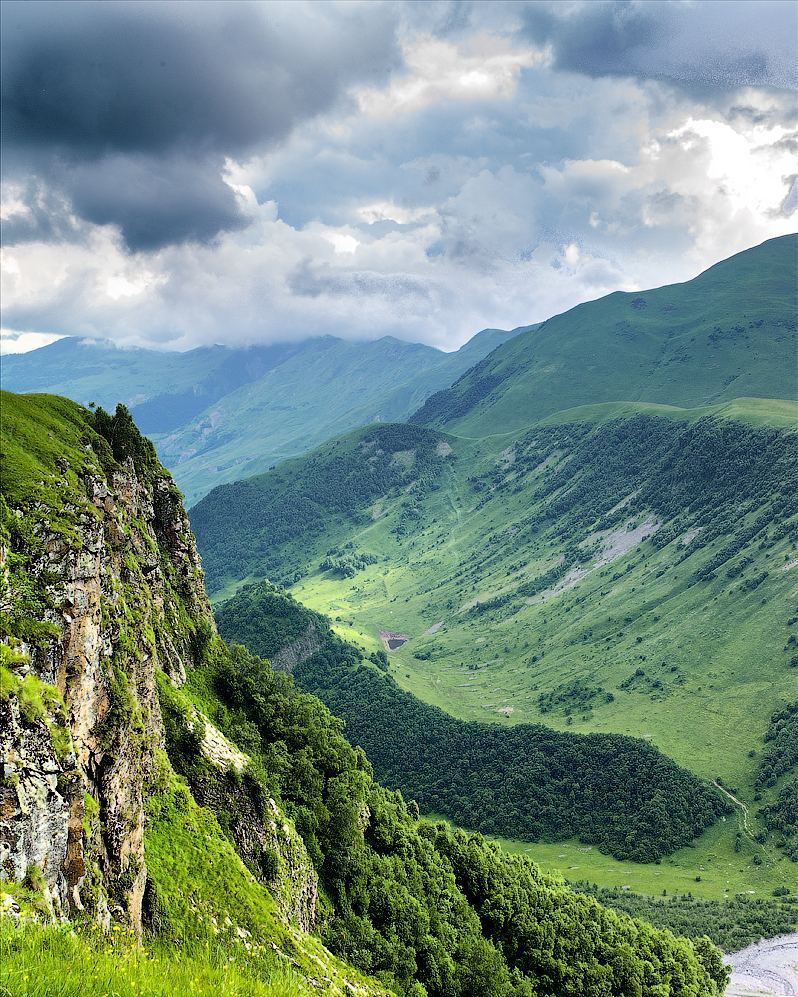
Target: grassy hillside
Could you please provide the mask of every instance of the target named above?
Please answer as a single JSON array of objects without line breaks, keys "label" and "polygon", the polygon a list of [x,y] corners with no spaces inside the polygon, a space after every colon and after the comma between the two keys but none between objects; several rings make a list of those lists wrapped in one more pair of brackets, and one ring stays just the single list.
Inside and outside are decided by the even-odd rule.
[{"label": "grassy hillside", "polygon": [[715,265],[691,281],[641,292],[616,292],[598,300],[582,304],[499,347],[445,391],[435,394],[412,418],[413,422],[443,428],[458,435],[479,437],[521,429],[555,412],[581,405],[612,401],[660,403],[690,408],[742,397],[795,399],[798,388],[796,381],[796,267],[798,263],[798,235],[774,239]]},{"label": "grassy hillside", "polygon": [[[337,632],[372,653],[384,648],[381,632],[409,638],[389,655],[390,673],[401,687],[458,718],[499,724],[540,723],[564,731],[621,733],[643,738],[705,779],[721,779],[749,809],[704,835],[699,847],[679,853],[647,873],[582,850],[543,845],[526,849],[548,864],[606,885],[636,885],[642,892],[691,888],[714,896],[750,889],[765,895],[795,876],[776,831],[754,842],[765,830],[756,808],[775,799],[780,787],[757,786],[758,765],[771,714],[795,697],[794,647],[798,526],[795,485],[798,450],[789,405],[741,401],[722,408],[751,423],[683,410],[601,406],[523,433],[482,440],[415,436],[420,427],[392,428],[390,447],[376,447],[367,431],[330,443],[305,460],[236,486],[247,494],[246,512],[239,516],[237,492],[219,488],[192,512],[212,591],[221,599],[244,581],[263,575],[289,582],[300,601],[331,616]],[[293,477],[314,485],[321,507],[298,543],[274,530],[276,518],[292,514]],[[378,448],[377,464],[391,468],[394,452],[421,452],[423,473],[382,479],[364,473]],[[325,506],[325,486],[343,467],[364,492],[333,486],[334,494],[348,496],[346,508]],[[237,548],[225,543],[226,532],[238,535]]]},{"label": "grassy hillside", "polygon": [[519,725],[506,730],[489,723],[464,723],[402,691],[380,668],[388,667],[385,654],[374,656],[375,668],[363,663],[357,649],[334,636],[322,620],[266,584],[247,587],[218,609],[219,631],[230,640],[243,641],[260,653],[274,655],[274,648],[295,642],[306,631],[320,644],[294,671],[303,687],[316,694],[346,722],[349,736],[368,753],[381,779],[416,799],[427,812],[440,810],[467,828],[514,835],[532,840],[561,840],[575,835],[617,857],[651,862],[687,843],[731,808],[719,792],[678,769],[647,743],[613,735],[578,736],[556,732],[542,726]]},{"label": "grassy hillside", "polygon": [[476,335],[458,351],[451,353],[387,337],[371,342],[349,342],[328,336],[296,343],[233,349],[218,346],[181,353],[115,348],[112,344],[68,338],[31,353],[3,358],[2,387],[15,391],[49,392],[67,396],[85,405],[92,401],[111,409],[120,401],[128,406],[141,429],[155,438],[163,461],[170,467],[190,503],[218,484],[259,472],[284,459],[305,452],[335,434],[363,424],[404,419],[435,392],[448,385],[497,346],[523,330],[507,332],[490,328]]}]

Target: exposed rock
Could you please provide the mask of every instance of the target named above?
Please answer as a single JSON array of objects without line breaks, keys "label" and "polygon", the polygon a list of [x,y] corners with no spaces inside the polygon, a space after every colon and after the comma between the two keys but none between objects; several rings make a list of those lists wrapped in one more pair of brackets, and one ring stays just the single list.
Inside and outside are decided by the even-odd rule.
[{"label": "exposed rock", "polygon": [[207,759],[223,771],[231,768],[240,773],[244,770],[249,762],[248,756],[241,752],[212,724],[199,711],[195,711],[194,722],[202,729],[202,752]]},{"label": "exposed rock", "polygon": [[292,673],[297,666],[309,658],[321,648],[324,642],[324,636],[319,632],[314,624],[310,621],[305,631],[299,638],[283,647],[270,657],[270,663],[275,670]]},{"label": "exposed rock", "polygon": [[43,874],[46,886],[45,897],[56,916],[64,916],[68,910],[67,894],[68,888],[67,871],[67,857],[71,808],[80,798],[80,775],[74,768],[74,757],[59,761],[49,728],[44,719],[29,724],[21,718],[18,699],[12,697],[0,705],[0,753],[3,779],[0,785],[0,857],[3,878],[24,882],[32,866]]},{"label": "exposed rock", "polygon": [[[102,920],[107,917],[105,895],[111,913],[140,932],[146,869],[144,853],[144,796],[154,750],[164,743],[155,679],[156,669],[163,668],[178,685],[195,661],[198,631],[213,632],[214,627],[195,545],[179,496],[167,474],[138,474],[131,460],[107,474],[89,457],[77,491],[65,488],[57,529],[37,503],[14,510],[18,518],[32,517],[37,535],[36,548],[15,552],[28,558],[26,570],[46,591],[46,622],[55,626],[56,638],[20,648],[29,654],[29,664],[15,664],[18,676],[28,673],[58,690],[63,698],[73,754],[60,757],[46,720],[26,721],[14,696],[1,704],[0,729],[4,776],[0,794],[0,876],[22,882],[36,868],[44,875],[55,916],[65,917],[71,909],[92,908]],[[97,833],[87,837],[84,825],[84,796],[89,793],[100,807]],[[99,869],[100,890],[86,897],[83,882],[92,863]],[[9,551],[0,551],[0,564],[5,565]]]},{"label": "exposed rock", "polygon": [[202,753],[218,771],[219,776],[196,778],[191,782],[194,797],[203,805],[228,816],[230,833],[237,850],[254,874],[265,883],[277,902],[278,908],[285,921],[305,931],[313,930],[318,914],[318,877],[301,837],[272,797],[264,799],[242,775],[251,760],[239,751],[197,710],[190,724],[202,727]]}]

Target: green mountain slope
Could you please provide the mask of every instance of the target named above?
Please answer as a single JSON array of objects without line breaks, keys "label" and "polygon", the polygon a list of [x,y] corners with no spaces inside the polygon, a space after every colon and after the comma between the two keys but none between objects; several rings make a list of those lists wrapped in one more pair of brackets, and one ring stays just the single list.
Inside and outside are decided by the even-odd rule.
[{"label": "green mountain slope", "polygon": [[[0,915],[0,985],[11,993],[142,993],[375,995],[393,993],[414,997],[624,997],[649,993],[672,997],[719,997],[728,975],[709,939],[689,941],[607,908],[479,837],[418,820],[418,807],[376,783],[366,756],[343,738],[341,723],[316,699],[241,646],[229,647],[215,634],[191,535],[174,485],[125,411],[91,413],[63,398],[2,395],[2,583],[0,725],[5,772],[0,788],[4,821],[12,830],[4,857],[4,914]],[[296,623],[288,612],[281,624],[289,635]]]},{"label": "green mountain slope", "polygon": [[[466,827],[534,840],[560,840],[574,836],[620,858],[653,861],[687,843],[731,808],[718,792],[681,771],[644,742],[613,735],[580,736],[555,732],[540,725],[503,729],[488,723],[464,723],[402,691],[391,678],[361,664],[357,650],[332,635],[325,621],[296,605],[266,583],[246,588],[220,607],[217,616],[221,634],[271,656],[288,640],[286,616],[297,639],[321,643],[319,649],[295,667],[298,680],[342,716],[352,739],[369,753],[380,778],[418,800],[426,812],[441,812]],[[387,668],[387,658],[376,657],[375,662]]]},{"label": "green mountain slope", "polygon": [[[634,752],[639,768],[631,783],[617,781],[623,760],[633,757],[627,739],[607,738],[612,757],[602,772],[599,755],[569,756],[569,747],[600,745],[595,739],[577,739],[542,729],[516,726],[509,731],[483,724],[462,724],[404,691],[385,672],[385,652],[366,658],[357,648],[334,635],[328,621],[267,582],[245,587],[215,610],[220,633],[272,659],[276,666],[292,669],[295,680],[345,719],[348,737],[367,751],[380,778],[417,798],[423,807],[445,812],[462,824],[489,828],[513,819],[537,823],[537,834],[561,839],[568,834],[597,777],[604,784],[595,803],[597,826],[620,834],[614,844],[637,849],[651,834],[650,805],[624,800],[616,811],[617,823],[608,822],[607,795],[641,791],[652,755]],[[792,931],[798,920],[798,897],[752,899],[746,894],[711,900],[662,888],[655,900],[629,891],[629,885],[603,890],[581,881],[576,888],[597,895],[606,903],[692,937],[707,935],[729,952],[759,939]],[[797,762],[795,733],[784,720],[798,718],[798,703],[787,713],[773,716],[769,748],[759,768],[763,783],[781,774]],[[576,795],[560,784],[550,826],[545,828],[546,790],[556,772],[580,783]],[[665,805],[653,820],[656,836],[676,832],[673,806]],[[530,772],[536,738],[545,746],[546,758]],[[655,778],[665,780],[668,764],[665,759]],[[502,761],[502,742],[514,757]],[[740,848],[740,854],[753,844],[748,840]],[[579,851],[586,853],[583,835]],[[682,860],[692,849],[681,851]]]},{"label": "green mountain slope", "polygon": [[446,354],[421,344],[409,344],[387,337],[371,343],[354,343],[328,337],[303,345],[302,349],[258,379],[233,391],[178,431],[160,439],[158,447],[166,463],[173,469],[190,502],[218,483],[238,479],[265,470],[273,464],[306,451],[334,435],[367,423],[402,420],[443,384],[447,385],[510,334],[487,329],[455,353]]},{"label": "green mountain slope", "polygon": [[[698,411],[595,407],[563,418],[515,435],[469,441],[411,425],[358,431],[261,477],[215,490],[191,512],[211,587],[220,599],[246,580],[264,576],[290,584],[298,599],[333,618],[336,631],[371,652],[384,648],[380,633],[408,639],[390,653],[390,673],[401,687],[456,717],[506,725],[541,722],[554,729],[629,734],[649,740],[669,756],[706,779],[721,778],[749,808],[751,822],[729,821],[690,854],[677,857],[672,874],[684,890],[699,873],[707,896],[744,888],[767,894],[793,876],[778,833],[767,834],[755,807],[774,800],[779,788],[757,785],[757,765],[771,714],[795,698],[796,565],[798,560],[796,405],[737,402],[717,408],[739,416],[730,420]],[[623,867],[623,880],[655,893],[659,875]],[[587,876],[598,861],[578,856]],[[554,866],[561,848],[540,852]],[[752,839],[765,833],[764,852]]]},{"label": "green mountain slope", "polygon": [[499,347],[450,388],[430,398],[411,420],[462,435],[478,437],[521,429],[550,414],[579,405],[610,401],[651,402],[691,408],[741,397],[794,399],[798,391],[796,380],[796,274],[798,267],[798,235],[774,239],[719,263],[689,282],[636,293],[616,292],[598,300],[582,304]]},{"label": "green mountain slope", "polygon": [[371,342],[350,342],[326,336],[299,343],[234,349],[215,346],[182,353],[116,348],[109,343],[65,339],[30,353],[2,358],[2,387],[15,391],[39,391],[63,394],[85,405],[91,402],[113,408],[118,401],[128,405],[141,428],[156,439],[159,452],[190,501],[194,501],[215,485],[261,471],[281,460],[302,453],[335,434],[367,422],[403,420],[435,392],[449,384],[513,334],[496,329],[480,332],[453,354],[387,337]]}]

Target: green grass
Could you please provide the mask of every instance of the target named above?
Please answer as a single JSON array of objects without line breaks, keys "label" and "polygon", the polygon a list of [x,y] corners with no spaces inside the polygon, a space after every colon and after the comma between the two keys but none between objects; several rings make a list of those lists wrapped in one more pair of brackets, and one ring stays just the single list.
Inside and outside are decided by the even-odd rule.
[{"label": "green grass", "polygon": [[45,925],[33,922],[16,924],[9,917],[0,917],[0,994],[9,997],[147,997],[170,997],[194,994],[223,997],[304,997],[314,992],[295,971],[275,956],[265,956],[260,978],[241,968],[225,946],[210,941],[202,945],[187,944],[178,949],[160,945],[138,947],[126,932],[114,931],[109,939],[87,926]]},{"label": "green grass", "polygon": [[85,409],[67,399],[51,395],[15,395],[3,390],[0,394],[0,432],[4,464],[3,471],[3,493],[11,502],[28,498],[44,481],[51,484],[57,459],[66,459],[73,468],[81,468],[86,461],[86,453],[82,445],[88,431]]},{"label": "green grass", "polygon": [[691,281],[641,292],[617,292],[549,319],[538,329],[526,332],[498,348],[451,388],[431,399],[412,419],[460,435],[479,437],[520,429],[558,411],[582,405],[623,400],[688,407],[703,406],[742,397],[795,399],[796,395],[795,280],[798,236],[791,235],[771,240],[717,264]]},{"label": "green grass", "polygon": [[752,425],[791,429],[798,426],[798,401],[764,398],[736,398],[731,401],[694,408],[685,408],[669,405],[639,402],[607,402],[581,406],[556,412],[540,421],[540,425],[553,425],[565,423],[589,422],[597,425],[610,420],[640,413],[686,421],[692,421],[709,416],[728,419]]},{"label": "green grass", "polygon": [[[462,719],[490,720],[504,725],[533,721],[573,732],[609,731],[646,738],[675,760],[707,779],[721,778],[749,806],[754,834],[761,830],[756,815],[775,790],[756,802],[754,780],[770,714],[795,697],[795,671],[788,666],[787,642],[798,605],[798,552],[794,535],[750,546],[751,563],[737,578],[727,578],[725,565],[712,580],[695,584],[694,576],[724,539],[692,554],[677,539],[660,550],[647,540],[565,590],[548,591],[508,610],[473,615],[464,606],[501,594],[550,567],[561,547],[554,526],[520,546],[512,539],[535,511],[528,484],[516,492],[512,485],[486,503],[468,479],[494,473],[517,438],[512,435],[478,441],[448,437],[457,459],[447,461],[424,503],[417,529],[402,537],[394,532],[407,499],[401,491],[382,499],[383,517],[336,518],[290,562],[307,572],[291,589],[300,602],[330,617],[338,634],[370,652],[381,648],[379,629],[401,632],[412,639],[390,655],[391,673],[404,689]],[[761,867],[734,852],[735,828],[730,824],[705,834],[696,847],[678,854],[675,865],[635,869],[635,890],[657,890],[664,875],[667,889],[682,891],[700,874],[705,895],[752,891],[764,896],[796,873],[769,844]],[[348,580],[319,569],[326,548],[347,543],[379,559]],[[727,414],[748,415],[751,423],[769,426],[790,425],[791,403],[740,400],[721,407]],[[603,694],[582,708],[542,710],[539,697],[580,681],[613,695],[610,703]],[[597,872],[584,875],[603,885],[617,885],[618,865],[594,854]],[[769,577],[755,590],[743,591],[740,583],[766,570]],[[598,406],[590,413],[600,433],[607,420],[607,406]],[[559,846],[531,846],[544,866]],[[695,413],[673,410],[677,422],[695,423]],[[647,675],[622,688],[641,666]],[[225,595],[239,584],[228,576]],[[443,626],[431,636],[424,632],[440,622]],[[527,566],[518,568],[522,550]]]},{"label": "green grass", "polygon": [[[187,947],[189,951],[225,952],[245,978],[269,982],[276,969],[298,988],[303,977],[324,979],[328,985],[345,989],[346,982],[360,982],[368,994],[374,988],[358,972],[334,959],[317,938],[285,925],[278,915],[276,901],[248,870],[210,810],[197,805],[184,781],[174,775],[165,758],[160,759],[157,781],[148,798],[145,849],[151,893],[149,919],[155,935],[164,946]],[[288,973],[286,960],[292,961],[298,972]]]},{"label": "green grass", "polygon": [[[798,597],[798,571],[782,570],[794,555],[788,540],[765,552],[755,552],[757,563],[772,568],[765,585],[744,595],[722,575],[698,589],[687,583],[706,554],[674,567],[674,548],[657,551],[648,542],[545,602],[535,602],[506,619],[466,614],[459,609],[475,598],[502,592],[512,585],[517,551],[510,545],[483,562],[478,582],[460,584],[449,577],[474,552],[484,550],[484,537],[506,531],[530,511],[523,493],[477,510],[464,478],[484,456],[484,444],[458,445],[459,465],[448,473],[444,488],[431,496],[423,530],[400,546],[390,532],[390,517],[350,533],[357,547],[381,555],[386,559],[343,582],[315,569],[292,589],[299,600],[332,618],[339,633],[370,650],[379,648],[378,628],[394,629],[413,638],[391,656],[392,674],[405,689],[463,719],[492,719],[503,724],[538,721],[573,731],[603,730],[648,738],[667,754],[707,778],[722,777],[727,784],[749,793],[758,760],[747,755],[761,745],[769,715],[794,694],[795,678],[780,647],[788,638],[787,618]],[[541,713],[538,695],[579,678],[613,692],[614,702],[597,704],[583,714]],[[653,691],[644,682],[623,693],[617,687],[642,664],[665,688]],[[676,664],[685,684],[677,684],[661,664]],[[425,630],[443,620],[440,632],[424,637]],[[611,576],[629,564],[632,570],[615,581]],[[417,652],[432,654],[430,660],[416,660]],[[509,718],[496,711],[511,706]]]},{"label": "green grass", "polygon": [[[485,835],[509,853],[527,856],[546,872],[572,882],[586,881],[603,888],[616,888],[650,896],[691,894],[696,897],[717,900],[743,894],[757,900],[772,897],[774,889],[785,886],[796,892],[796,866],[770,845],[761,845],[744,832],[739,814],[735,813],[704,832],[693,846],[683,848],[656,863],[640,863],[618,860],[574,839],[555,843],[525,842],[494,835]],[[734,851],[737,831],[742,831],[740,852]],[[437,814],[427,814],[428,820],[450,822]],[[763,860],[761,866],[753,863],[755,853]]]}]

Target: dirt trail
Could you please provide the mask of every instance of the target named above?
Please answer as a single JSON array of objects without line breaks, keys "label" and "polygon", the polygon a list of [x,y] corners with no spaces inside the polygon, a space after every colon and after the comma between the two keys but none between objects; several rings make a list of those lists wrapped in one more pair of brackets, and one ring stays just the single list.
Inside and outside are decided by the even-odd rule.
[{"label": "dirt trail", "polygon": [[732,967],[732,976],[724,997],[787,997],[798,994],[798,932],[762,941],[725,957],[724,961]]},{"label": "dirt trail", "polygon": [[750,837],[754,836],[749,821],[749,811],[747,805],[740,800],[715,780],[712,780],[713,785],[717,788],[735,804],[742,812],[743,827],[746,833]]}]

